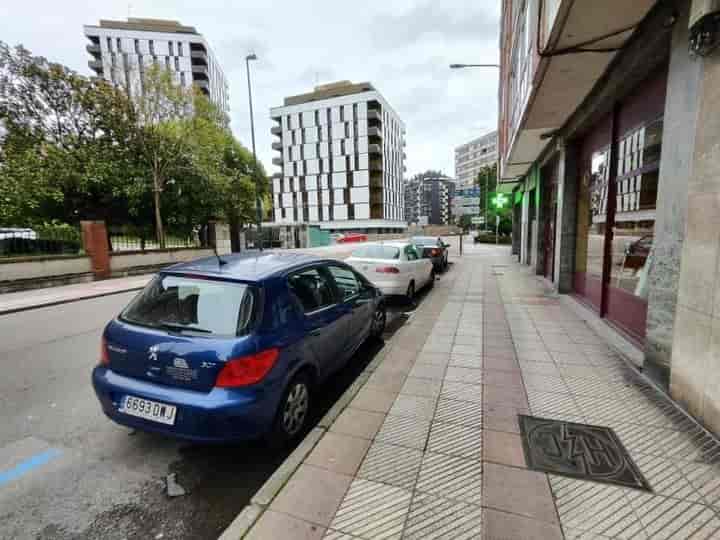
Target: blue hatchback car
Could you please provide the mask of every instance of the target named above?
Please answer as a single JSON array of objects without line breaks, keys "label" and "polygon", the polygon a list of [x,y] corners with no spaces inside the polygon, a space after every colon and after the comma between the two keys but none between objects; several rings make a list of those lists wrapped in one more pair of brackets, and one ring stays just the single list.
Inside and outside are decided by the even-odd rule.
[{"label": "blue hatchback car", "polygon": [[383,334],[386,320],[385,301],[381,292],[360,274],[342,262],[320,259],[303,254],[271,252],[208,258],[171,267],[158,274],[124,311],[107,325],[103,333],[100,364],[93,369],[92,382],[105,414],[118,424],[200,442],[217,442],[267,438],[282,444],[300,435],[307,421],[313,393],[328,376],[343,367],[366,338]]}]

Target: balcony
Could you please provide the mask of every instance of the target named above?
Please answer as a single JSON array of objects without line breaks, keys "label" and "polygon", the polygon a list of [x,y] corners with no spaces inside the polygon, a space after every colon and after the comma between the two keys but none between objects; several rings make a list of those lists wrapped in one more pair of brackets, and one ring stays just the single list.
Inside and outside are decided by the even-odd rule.
[{"label": "balcony", "polygon": [[381,154],[382,152],[382,146],[379,144],[369,144],[368,147],[368,153],[371,154]]},{"label": "balcony", "polygon": [[367,119],[370,120],[382,121],[382,116],[380,112],[376,110],[368,110],[367,113]]},{"label": "balcony", "polygon": [[380,128],[375,127],[372,127],[368,128],[368,136],[371,137],[382,137],[382,132]]},{"label": "balcony", "polygon": [[101,49],[99,43],[92,43],[87,45],[86,44],[86,48],[87,52],[95,56],[99,56],[101,53]]},{"label": "balcony", "polygon": [[369,163],[369,170],[372,171],[382,171],[383,169],[382,161],[378,160],[371,160]]},{"label": "balcony", "polygon": [[281,126],[274,126],[271,128],[271,132],[273,135],[280,136],[282,135],[282,130]]},{"label": "balcony", "polygon": [[275,157],[271,160],[274,165],[281,166],[283,165],[283,161],[282,157]]},{"label": "balcony", "polygon": [[101,75],[102,75],[103,71],[103,65],[101,60],[97,60],[93,59],[95,60],[89,60],[88,63],[89,68],[96,72],[96,74]]},{"label": "balcony", "polygon": [[207,66],[199,65],[192,65],[192,71],[194,79],[196,75],[200,75],[202,77],[204,76],[205,79],[207,79],[209,75],[208,67]]},{"label": "balcony", "polygon": [[[524,55],[521,45],[527,37],[525,24],[520,22],[517,28],[509,22],[509,13],[503,13],[501,42],[503,49],[501,56],[501,101],[500,136],[502,148],[499,156],[501,181],[510,182],[526,174],[551,140],[554,132],[560,129],[586,98],[633,32],[632,27],[641,22],[655,4],[656,0],[607,0],[603,2],[575,2],[571,0],[545,1],[539,39],[543,55],[538,54],[535,38],[530,39],[531,51]],[[604,52],[576,52],[572,54],[561,54],[595,38],[608,35],[612,36],[583,47],[599,49]],[[523,14],[516,19],[520,21],[531,21],[530,36],[536,36],[538,22],[535,16],[527,17]],[[624,28],[631,29],[617,33]]]},{"label": "balcony", "polygon": [[277,141],[276,141],[272,143],[272,149],[278,151],[282,151],[282,143]]},{"label": "balcony", "polygon": [[207,53],[204,51],[192,50],[190,54],[191,58],[191,60],[196,60],[194,59],[206,61],[204,62],[207,63]]},{"label": "balcony", "polygon": [[271,179],[276,180],[274,179],[280,180],[283,178],[283,174],[281,172],[277,172],[272,175],[271,174]]}]

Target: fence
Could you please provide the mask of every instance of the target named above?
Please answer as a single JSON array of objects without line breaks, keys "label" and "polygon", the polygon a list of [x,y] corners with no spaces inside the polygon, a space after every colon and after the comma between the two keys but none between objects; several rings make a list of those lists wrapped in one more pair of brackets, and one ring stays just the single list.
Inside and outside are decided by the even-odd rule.
[{"label": "fence", "polygon": [[[155,238],[144,238],[137,236],[122,234],[111,233],[109,235],[109,244],[111,252],[136,251],[143,251],[156,250],[160,249],[160,245]],[[208,243],[197,234],[184,237],[180,236],[167,235],[165,241],[165,249],[196,248],[206,246]]]},{"label": "fence", "polygon": [[79,228],[74,226],[61,224],[63,225],[47,225],[30,228],[0,228],[0,257],[44,256],[63,255],[79,255],[82,251],[82,242]]}]

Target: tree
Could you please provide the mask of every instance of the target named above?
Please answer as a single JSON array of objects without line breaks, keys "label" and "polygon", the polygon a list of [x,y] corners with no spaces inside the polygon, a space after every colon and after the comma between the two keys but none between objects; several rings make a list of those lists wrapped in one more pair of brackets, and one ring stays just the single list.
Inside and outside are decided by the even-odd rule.
[{"label": "tree", "polygon": [[[493,164],[482,167],[475,178],[475,184],[480,190],[480,200],[479,204],[480,208],[480,213],[487,218],[485,215],[489,210],[490,204],[490,194],[496,189],[497,181],[497,166]],[[490,221],[486,219],[486,227],[490,225]]]}]

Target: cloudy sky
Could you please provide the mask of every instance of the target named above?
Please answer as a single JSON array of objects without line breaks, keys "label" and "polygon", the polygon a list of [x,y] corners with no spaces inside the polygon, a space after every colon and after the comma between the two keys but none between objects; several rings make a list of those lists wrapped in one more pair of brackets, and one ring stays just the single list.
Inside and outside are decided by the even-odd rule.
[{"label": "cloudy sky", "polygon": [[490,63],[498,62],[498,25],[501,3],[497,0],[370,0],[366,2],[344,2],[340,0],[234,0],[195,0],[191,2],[164,0],[96,1],[64,0],[0,2],[1,39],[11,44],[22,43],[34,53],[60,62],[84,74],[89,74],[82,24],[96,24],[100,18],[121,19],[129,16],[173,19],[195,27],[209,40],[229,81],[232,128],[238,138],[249,148],[250,136],[244,57],[251,50],[260,58],[253,66],[253,86],[258,154],[269,172],[273,172],[269,107],[281,105],[284,97],[309,91],[315,83],[346,79],[356,82],[371,81],[406,123],[408,175],[433,167],[453,176],[453,147],[494,129],[497,121],[497,74],[495,69],[449,70],[449,62]]}]

